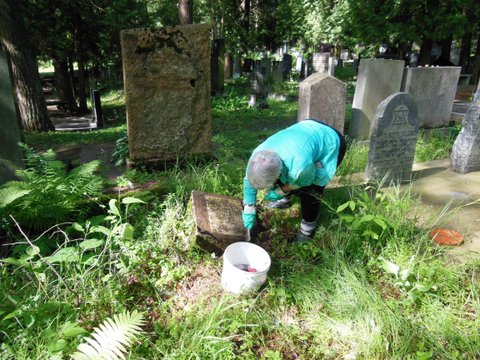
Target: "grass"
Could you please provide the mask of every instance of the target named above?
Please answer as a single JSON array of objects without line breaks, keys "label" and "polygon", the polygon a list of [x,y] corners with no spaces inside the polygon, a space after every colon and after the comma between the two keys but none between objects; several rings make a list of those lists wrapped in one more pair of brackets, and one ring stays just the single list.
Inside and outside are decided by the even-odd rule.
[{"label": "grass", "polygon": [[[213,100],[213,126],[216,160],[204,163],[187,162],[156,173],[146,173],[139,170],[126,172],[125,178],[156,178],[161,185],[159,191],[137,195],[143,202],[112,195],[105,200],[96,199],[98,210],[90,216],[40,234],[32,232],[26,224],[21,224],[25,237],[17,227],[8,229],[8,242],[22,242],[11,250],[10,260],[0,262],[0,354],[2,359],[63,358],[74,352],[85,336],[78,328],[90,331],[106,318],[126,310],[140,310],[146,317],[145,335],[133,345],[129,358],[136,359],[471,359],[480,357],[480,339],[479,262],[453,265],[442,249],[430,245],[428,224],[418,227],[415,210],[416,201],[407,190],[384,193],[357,185],[328,189],[323,200],[321,224],[313,241],[302,245],[289,245],[285,239],[299,224],[299,204],[285,211],[267,211],[262,216],[270,225],[267,243],[272,260],[267,287],[253,296],[236,297],[222,293],[219,282],[222,260],[197,248],[195,244],[195,227],[190,200],[191,190],[197,190],[240,197],[245,164],[251,150],[272,133],[296,121],[296,103],[271,101],[268,109],[255,110],[247,108],[245,92],[232,86],[230,97]],[[40,149],[112,139],[126,130],[124,124],[95,132],[29,135],[26,142]],[[347,155],[338,175],[360,172],[365,168],[368,147],[350,140]],[[452,139],[434,136],[418,140],[416,157],[422,161],[444,155]],[[122,113],[121,92],[111,92],[112,109]]]}]

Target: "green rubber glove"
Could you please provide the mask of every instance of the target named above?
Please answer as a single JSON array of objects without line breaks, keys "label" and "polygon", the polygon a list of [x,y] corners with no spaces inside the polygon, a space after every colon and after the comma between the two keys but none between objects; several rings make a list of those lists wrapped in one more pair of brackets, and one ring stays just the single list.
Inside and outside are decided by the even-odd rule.
[{"label": "green rubber glove", "polygon": [[273,188],[266,194],[265,199],[265,200],[272,201],[277,201],[284,198],[288,193],[283,192],[280,187],[275,187],[277,188]]},{"label": "green rubber glove", "polygon": [[244,208],[242,212],[242,218],[244,226],[244,227],[248,229],[252,229],[254,225],[256,218],[256,206],[254,205],[244,205]]},{"label": "green rubber glove", "polygon": [[245,228],[249,229],[253,228],[253,226],[255,222],[255,214],[246,214],[246,213],[242,211],[242,217],[244,225]]}]

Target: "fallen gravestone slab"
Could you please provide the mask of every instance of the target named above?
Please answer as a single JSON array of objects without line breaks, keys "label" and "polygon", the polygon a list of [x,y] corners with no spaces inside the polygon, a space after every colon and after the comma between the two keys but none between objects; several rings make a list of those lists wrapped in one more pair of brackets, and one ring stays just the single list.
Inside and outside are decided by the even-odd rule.
[{"label": "fallen gravestone slab", "polygon": [[196,241],[198,246],[208,252],[222,253],[228,245],[240,241],[246,241],[247,237],[246,231],[243,225],[241,213],[242,213],[242,203],[241,199],[229,196],[206,193],[198,191],[192,191],[192,198],[194,219],[196,223]]}]

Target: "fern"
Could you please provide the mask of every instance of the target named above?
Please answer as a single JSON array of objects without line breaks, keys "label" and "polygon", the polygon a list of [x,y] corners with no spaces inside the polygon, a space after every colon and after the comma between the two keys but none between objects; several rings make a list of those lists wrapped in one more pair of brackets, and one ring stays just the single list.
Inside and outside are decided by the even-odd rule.
[{"label": "fern", "polygon": [[32,191],[32,190],[27,187],[23,182],[15,181],[10,181],[9,186],[0,190],[0,208],[6,207],[6,206],[22,196],[26,195]]},{"label": "fern", "polygon": [[25,151],[27,168],[17,171],[17,177],[21,180],[8,182],[0,187],[0,209],[6,215],[12,215],[21,225],[39,229],[45,228],[60,222],[80,217],[89,211],[89,205],[86,201],[88,197],[100,194],[103,188],[103,179],[95,174],[101,163],[97,160],[78,166],[69,173],[64,163],[55,159],[55,153],[51,150],[41,154],[36,154],[29,146],[23,145]]},{"label": "fern", "polygon": [[106,360],[125,359],[124,353],[128,352],[125,348],[131,346],[136,337],[142,333],[141,327],[144,323],[143,315],[135,310],[131,314],[127,311],[113,316],[113,320],[108,317],[98,328],[94,328],[94,332],[91,334],[92,338],[86,338],[87,343],[83,343],[79,345],[76,352],[70,357],[75,360],[97,360],[101,359]]}]

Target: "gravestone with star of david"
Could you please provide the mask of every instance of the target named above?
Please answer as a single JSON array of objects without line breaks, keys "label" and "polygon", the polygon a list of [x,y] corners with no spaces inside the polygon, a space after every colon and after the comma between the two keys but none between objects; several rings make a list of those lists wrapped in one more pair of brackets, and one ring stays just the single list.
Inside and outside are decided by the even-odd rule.
[{"label": "gravestone with star of david", "polygon": [[419,126],[418,121],[416,105],[412,97],[407,93],[395,93],[384,100],[378,105],[372,128],[366,173],[366,178],[373,182],[380,182],[384,181],[386,185],[392,182],[397,182],[410,179],[411,175]]}]

